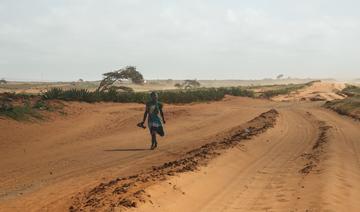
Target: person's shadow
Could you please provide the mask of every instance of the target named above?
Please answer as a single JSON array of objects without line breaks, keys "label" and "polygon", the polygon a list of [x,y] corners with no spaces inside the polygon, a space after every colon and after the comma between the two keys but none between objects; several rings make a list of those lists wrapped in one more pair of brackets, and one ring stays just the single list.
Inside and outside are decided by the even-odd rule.
[{"label": "person's shadow", "polygon": [[145,151],[150,149],[140,148],[125,148],[123,149],[108,149],[103,151],[110,152],[115,152],[119,151],[120,152],[135,151]]}]

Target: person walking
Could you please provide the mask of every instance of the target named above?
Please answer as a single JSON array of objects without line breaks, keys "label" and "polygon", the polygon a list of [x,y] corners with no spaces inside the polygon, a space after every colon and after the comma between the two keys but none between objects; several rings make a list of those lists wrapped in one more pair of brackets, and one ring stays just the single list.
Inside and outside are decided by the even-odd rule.
[{"label": "person walking", "polygon": [[158,94],[155,92],[151,92],[150,97],[150,101],[146,103],[145,112],[144,111],[143,121],[139,123],[140,126],[145,128],[144,125],[147,117],[148,121],[148,126],[150,131],[151,137],[151,145],[150,149],[152,150],[156,148],[157,148],[157,140],[156,136],[157,134],[161,136],[162,137],[165,135],[163,125],[164,124],[166,123],[163,112],[163,105],[162,103],[158,101]]}]

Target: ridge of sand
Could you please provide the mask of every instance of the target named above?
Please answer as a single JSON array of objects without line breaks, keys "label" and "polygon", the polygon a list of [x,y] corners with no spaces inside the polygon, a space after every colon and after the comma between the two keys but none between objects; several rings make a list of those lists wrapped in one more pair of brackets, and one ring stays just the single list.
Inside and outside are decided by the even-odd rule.
[{"label": "ridge of sand", "polygon": [[278,101],[329,101],[337,99],[342,99],[346,97],[338,92],[345,88],[345,84],[344,83],[332,82],[325,82],[321,81],[319,82],[315,82],[311,85],[297,91],[292,92],[289,94],[276,96],[272,98],[273,100]]}]

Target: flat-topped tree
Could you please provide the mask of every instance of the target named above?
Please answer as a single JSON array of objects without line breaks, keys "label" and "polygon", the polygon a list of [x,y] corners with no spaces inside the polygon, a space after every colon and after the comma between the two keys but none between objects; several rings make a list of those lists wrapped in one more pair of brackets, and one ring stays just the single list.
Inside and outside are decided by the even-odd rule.
[{"label": "flat-topped tree", "polygon": [[186,89],[191,89],[200,87],[202,85],[196,80],[185,80],[183,84],[183,87]]},{"label": "flat-topped tree", "polygon": [[182,84],[178,83],[177,82],[174,86],[180,89],[182,88]]},{"label": "flat-topped tree", "polygon": [[117,86],[113,85],[117,82],[120,82],[124,80],[130,80],[135,84],[142,84],[144,83],[144,79],[142,74],[136,70],[136,67],[132,66],[127,66],[127,67],[111,72],[104,73],[103,75],[104,77],[96,91],[122,90],[125,91],[132,91],[133,89],[129,87],[125,86]]},{"label": "flat-topped tree", "polygon": [[1,79],[0,82],[0,84],[7,84],[7,81],[5,79]]},{"label": "flat-topped tree", "polygon": [[186,80],[181,83],[176,83],[174,86],[180,89],[190,89],[199,88],[201,86],[200,82],[199,82],[196,80]]}]

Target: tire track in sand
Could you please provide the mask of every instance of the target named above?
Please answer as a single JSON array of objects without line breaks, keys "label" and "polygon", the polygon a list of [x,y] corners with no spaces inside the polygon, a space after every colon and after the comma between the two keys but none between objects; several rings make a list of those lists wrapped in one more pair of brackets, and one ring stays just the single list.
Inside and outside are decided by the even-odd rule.
[{"label": "tire track in sand", "polygon": [[322,125],[311,114],[291,108],[280,109],[280,116],[276,127],[245,144],[247,152],[241,150],[233,149],[206,168],[202,169],[202,173],[186,174],[180,178],[169,182],[174,185],[186,195],[181,195],[163,185],[159,185],[149,189],[149,193],[152,197],[153,204],[146,204],[137,209],[137,211],[150,211],[155,209],[159,211],[280,211],[303,210],[314,207],[313,202],[318,202],[318,199],[303,193],[304,187],[303,183],[306,179],[299,171],[304,165],[304,160],[299,156],[306,152],[311,152],[312,148],[321,135],[319,129]]}]

